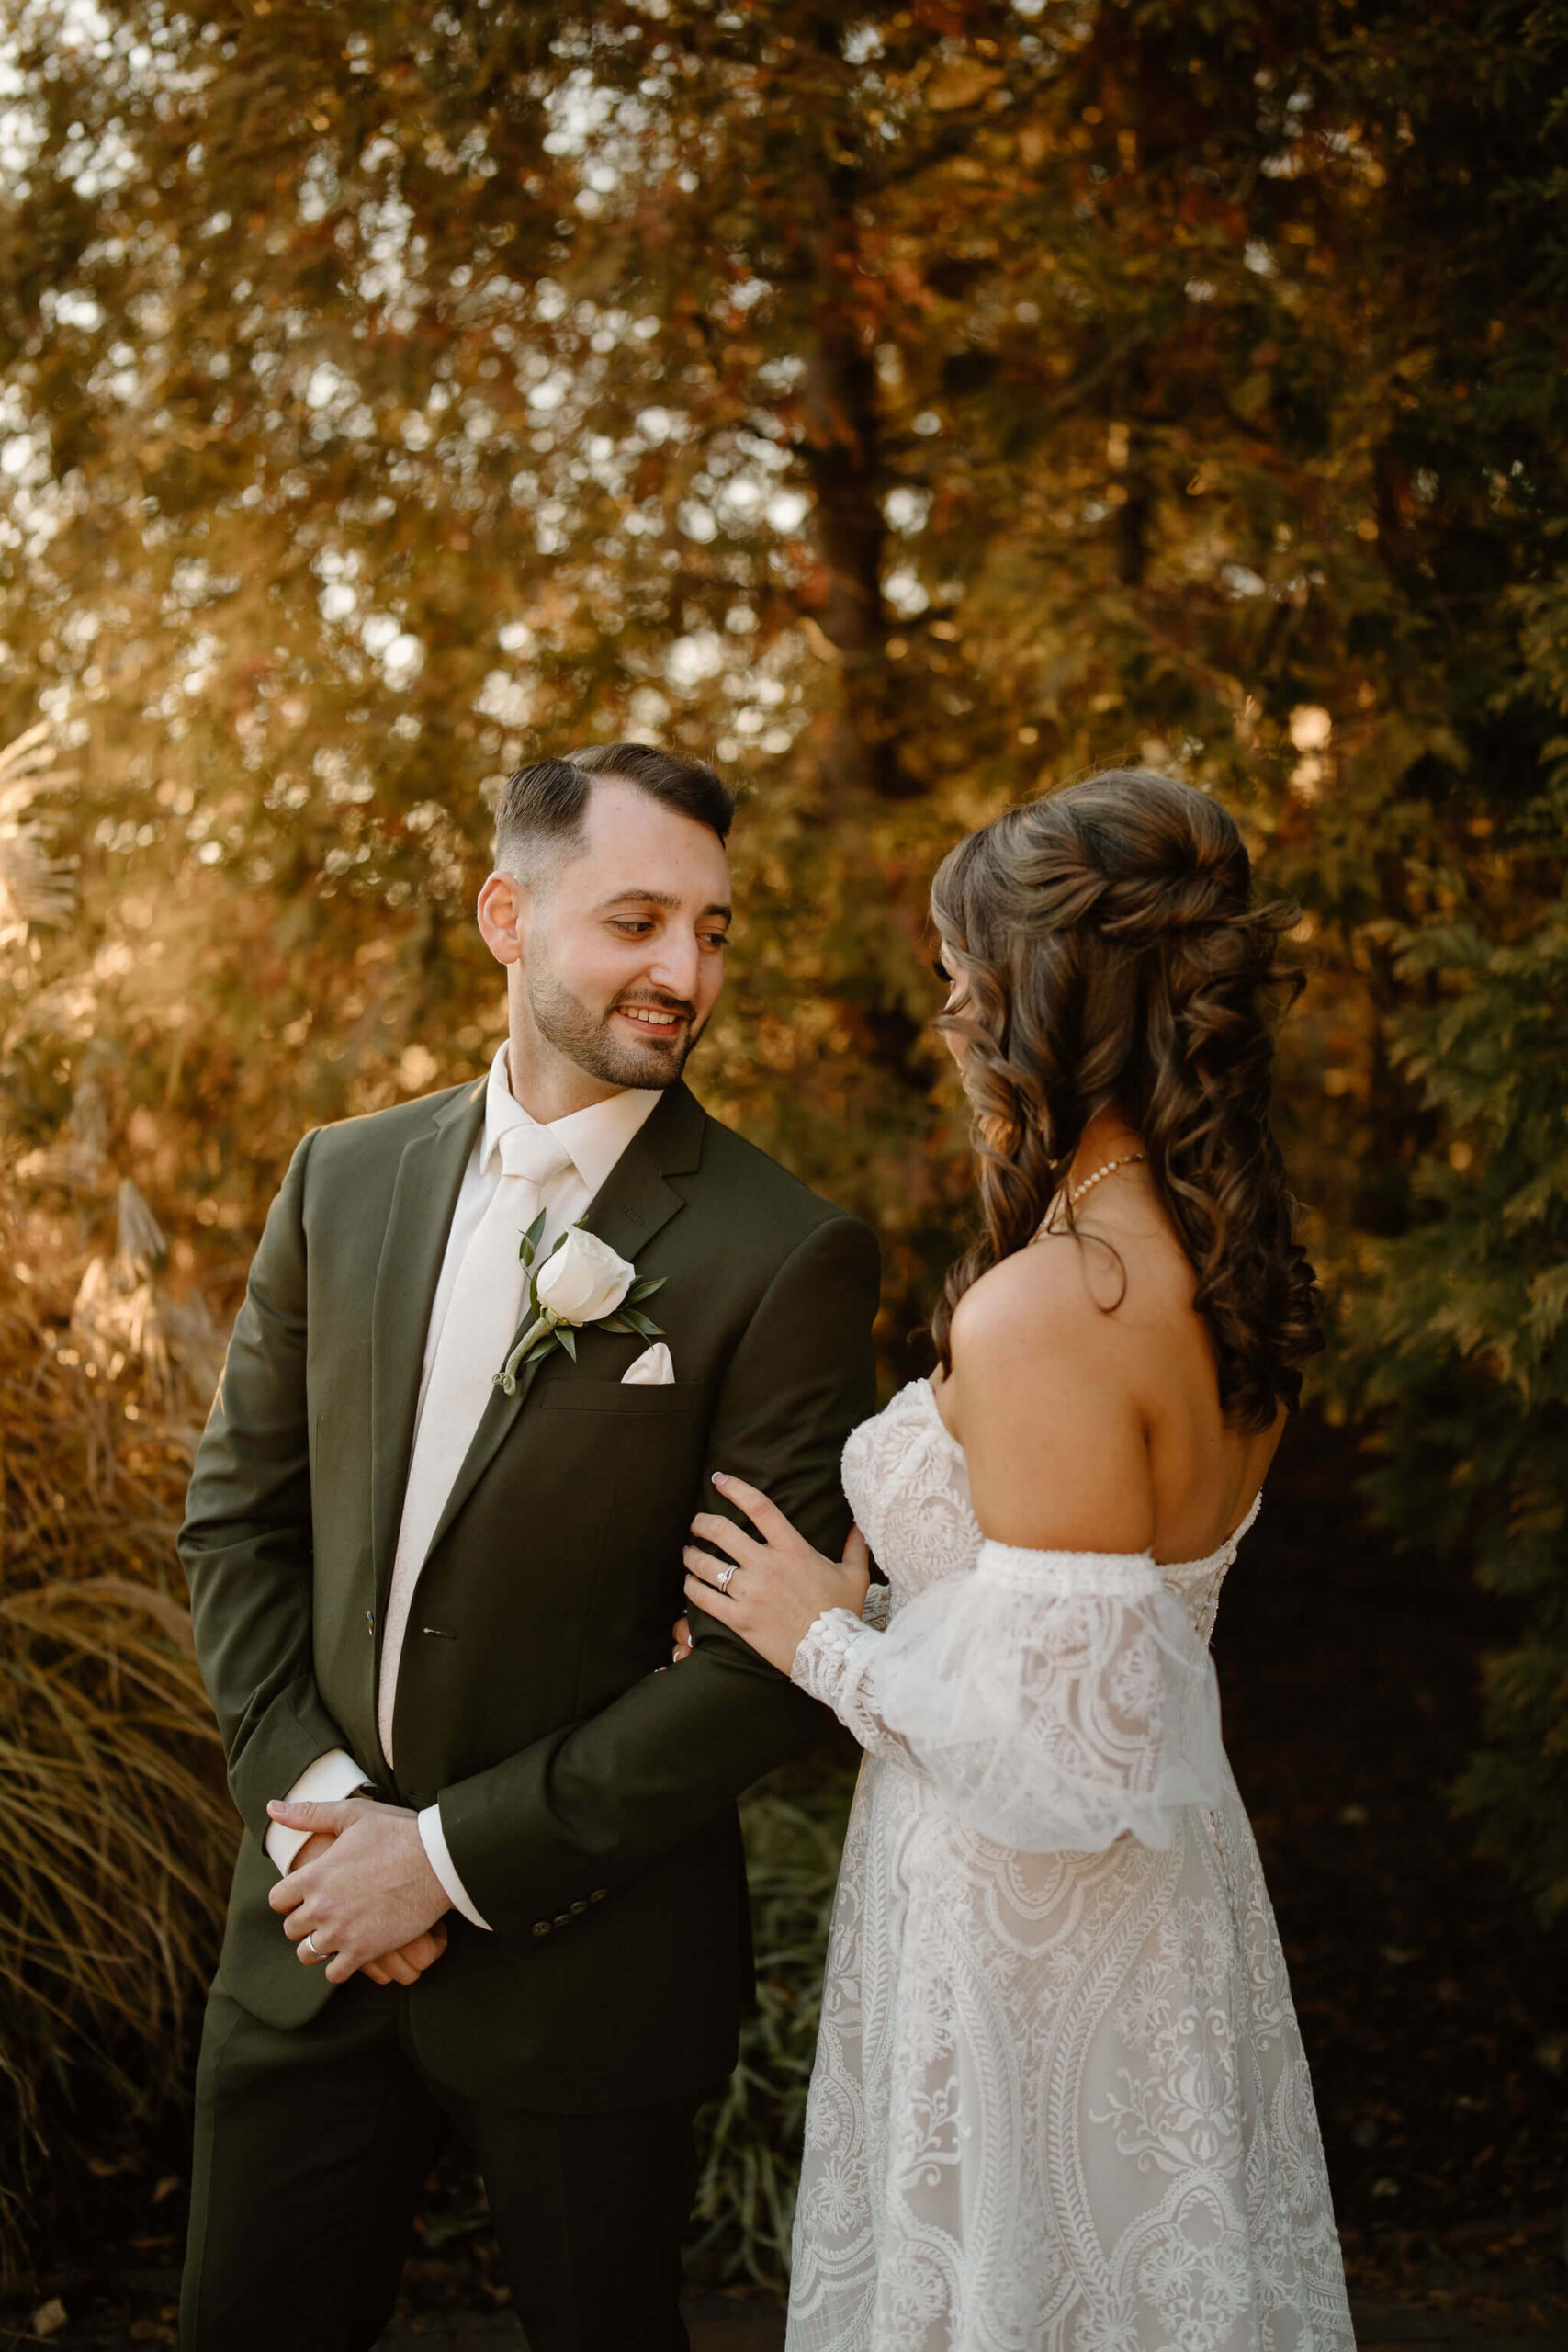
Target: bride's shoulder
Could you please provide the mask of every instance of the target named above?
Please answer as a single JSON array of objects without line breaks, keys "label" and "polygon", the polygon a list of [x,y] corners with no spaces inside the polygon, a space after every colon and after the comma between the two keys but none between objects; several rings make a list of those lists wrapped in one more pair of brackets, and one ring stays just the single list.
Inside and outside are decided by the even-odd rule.
[{"label": "bride's shoulder", "polygon": [[961,1392],[1008,1390],[1023,1395],[1057,1389],[1069,1365],[1078,1378],[1112,1346],[1108,1317],[1095,1299],[1076,1250],[1056,1249],[1048,1242],[1023,1249],[989,1268],[963,1295],[953,1315],[951,1339],[954,1382]]},{"label": "bride's shoulder", "polygon": [[953,1379],[941,1396],[943,1418],[965,1453],[976,1514],[984,1531],[1005,1544],[1038,1548],[1140,1550],[1150,1536],[1146,1444],[1124,1336],[1096,1303],[1080,1273],[1078,1251],[1044,1243],[1021,1250],[988,1271],[959,1300],[951,1327]]},{"label": "bride's shoulder", "polygon": [[1055,1248],[1051,1238],[1019,1250],[992,1266],[965,1291],[954,1311],[952,1329],[954,1351],[976,1351],[1042,1335],[1042,1331],[1059,1332],[1103,1321],[1077,1251]]}]

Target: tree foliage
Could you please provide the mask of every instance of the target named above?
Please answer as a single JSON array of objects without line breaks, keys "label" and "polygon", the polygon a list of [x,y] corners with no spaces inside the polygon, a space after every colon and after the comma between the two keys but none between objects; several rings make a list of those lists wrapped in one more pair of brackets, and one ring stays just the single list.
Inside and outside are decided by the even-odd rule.
[{"label": "tree foliage", "polygon": [[1495,945],[1471,929],[1435,929],[1402,941],[1402,968],[1438,982],[1438,1001],[1396,1023],[1393,1046],[1450,1139],[1448,1157],[1424,1168],[1417,1212],[1408,1230],[1379,1251],[1379,1285],[1366,1304],[1366,1402],[1375,1412],[1382,1465],[1371,1484],[1388,1521],[1429,1550],[1470,1555],[1488,1589],[1515,1600],[1520,1639],[1486,1661],[1486,1747],[1462,1781],[1461,1802],[1483,1822],[1483,1847],[1508,1864],[1548,1917],[1568,1910],[1568,1134],[1564,1134],[1562,1009],[1568,997],[1568,905],[1562,906],[1518,944]]}]

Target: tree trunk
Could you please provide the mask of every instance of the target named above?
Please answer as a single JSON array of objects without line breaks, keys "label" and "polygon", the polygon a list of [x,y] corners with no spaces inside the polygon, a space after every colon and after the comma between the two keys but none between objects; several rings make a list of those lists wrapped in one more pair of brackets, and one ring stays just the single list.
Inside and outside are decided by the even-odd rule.
[{"label": "tree trunk", "polygon": [[[816,290],[816,342],[807,356],[804,390],[805,424],[801,455],[815,492],[813,538],[828,583],[819,626],[840,660],[840,709],[822,760],[823,778],[832,797],[908,797],[924,789],[899,762],[887,670],[888,619],[881,592],[886,537],[875,365],[854,300],[859,250],[858,165],[840,152],[825,158],[808,249]],[[842,22],[829,11],[817,16],[813,33],[819,54],[841,63]]]}]

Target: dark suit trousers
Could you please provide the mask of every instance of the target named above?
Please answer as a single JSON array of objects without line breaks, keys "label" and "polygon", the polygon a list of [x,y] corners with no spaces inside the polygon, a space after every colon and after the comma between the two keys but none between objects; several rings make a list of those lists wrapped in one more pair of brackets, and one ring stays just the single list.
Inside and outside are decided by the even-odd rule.
[{"label": "dark suit trousers", "polygon": [[686,2352],[688,2338],[680,2316],[681,2244],[696,2186],[692,2100],[604,2115],[547,2115],[468,2100],[431,2081],[407,2045],[403,1993],[354,1978],[310,2024],[289,2031],[264,2024],[217,1984],[209,1997],[197,2077],[192,2209],[181,2312],[182,2352],[370,2352],[391,2314],[421,2189],[440,2150],[454,2132],[474,2150],[484,2181],[513,2300],[532,2352]]}]

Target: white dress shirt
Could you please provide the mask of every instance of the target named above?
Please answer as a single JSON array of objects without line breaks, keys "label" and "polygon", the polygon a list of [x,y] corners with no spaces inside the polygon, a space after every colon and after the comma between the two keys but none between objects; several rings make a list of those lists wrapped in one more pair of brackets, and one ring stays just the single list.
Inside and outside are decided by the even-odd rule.
[{"label": "white dress shirt", "polygon": [[[547,1218],[542,1247],[547,1250],[560,1232],[582,1216],[660,1098],[659,1090],[627,1090],[550,1124],[550,1134],[570,1154],[570,1164],[543,1188]],[[445,1320],[465,1250],[484,1216],[502,1175],[500,1136],[510,1126],[537,1125],[512,1095],[509,1080],[506,1044],[502,1045],[492,1063],[487,1085],[483,1127],[463,1176],[453,1213],[427,1329],[415,1425],[415,1438]],[[333,1748],[313,1761],[287,1793],[289,1802],[339,1800],[369,1784],[368,1777],[345,1750]],[[417,1823],[428,1859],[452,1905],[478,1928],[488,1928],[467,1894],[448,1851],[436,1803],[420,1812]],[[310,1834],[274,1824],[265,1834],[265,1850],[280,1872],[289,1870]],[[401,1644],[383,1651],[380,1688],[395,1690]]]}]

